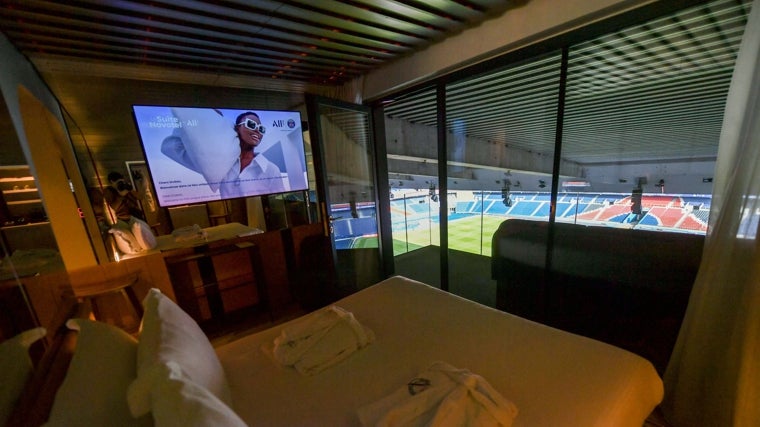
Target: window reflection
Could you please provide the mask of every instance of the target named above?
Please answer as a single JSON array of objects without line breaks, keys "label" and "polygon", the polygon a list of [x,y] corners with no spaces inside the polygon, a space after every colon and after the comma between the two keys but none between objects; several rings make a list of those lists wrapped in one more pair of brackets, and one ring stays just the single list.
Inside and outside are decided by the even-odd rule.
[{"label": "window reflection", "polygon": [[[712,189],[712,180],[726,96],[750,2],[719,0],[687,9],[570,46],[557,199],[552,207],[551,190],[560,63],[558,52],[446,84],[448,248],[490,257],[490,239],[499,223],[509,217],[548,221],[553,208],[556,222],[646,230],[701,234],[707,233]],[[435,89],[431,89],[396,99],[385,107],[391,193],[391,211],[396,255],[438,243],[439,230],[437,156]],[[755,210],[748,208],[742,233],[757,228]]]},{"label": "window reflection", "polygon": [[38,317],[32,308],[29,292],[46,292],[47,288],[38,285],[48,274],[63,271],[63,263],[49,222],[37,189],[36,181],[28,166],[4,99],[0,98],[0,187],[0,342],[40,324]]}]

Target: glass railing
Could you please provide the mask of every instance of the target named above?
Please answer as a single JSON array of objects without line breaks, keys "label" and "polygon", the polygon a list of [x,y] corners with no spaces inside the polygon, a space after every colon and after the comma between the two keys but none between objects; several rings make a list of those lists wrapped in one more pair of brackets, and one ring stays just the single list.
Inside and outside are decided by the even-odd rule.
[{"label": "glass railing", "polygon": [[[632,194],[591,192],[559,193],[557,200],[555,221],[600,226],[701,234],[706,234],[711,199],[711,195],[679,194],[643,194],[640,202],[632,199]],[[506,196],[501,191],[449,191],[448,196],[448,246],[452,249],[491,257],[491,239],[501,222],[509,218],[520,218],[541,221],[549,221],[551,193],[547,192],[512,192]],[[395,190],[390,205],[395,256],[431,245],[439,245],[439,203],[426,193],[400,190]]]}]

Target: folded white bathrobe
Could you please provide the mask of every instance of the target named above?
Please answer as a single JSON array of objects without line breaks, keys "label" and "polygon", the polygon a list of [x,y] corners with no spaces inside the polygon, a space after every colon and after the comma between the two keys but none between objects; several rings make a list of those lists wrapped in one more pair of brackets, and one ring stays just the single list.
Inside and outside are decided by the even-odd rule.
[{"label": "folded white bathrobe", "polygon": [[511,426],[518,412],[514,403],[506,399],[482,377],[464,369],[458,369],[443,362],[436,362],[409,382],[381,400],[359,408],[358,415],[362,425],[367,426]]},{"label": "folded white bathrobe", "polygon": [[273,357],[280,364],[286,366],[292,366],[301,373],[307,375],[313,375],[343,360],[356,351],[370,344],[374,339],[374,333],[358,322],[353,314],[337,306],[331,306],[315,312],[284,328],[274,342]]}]

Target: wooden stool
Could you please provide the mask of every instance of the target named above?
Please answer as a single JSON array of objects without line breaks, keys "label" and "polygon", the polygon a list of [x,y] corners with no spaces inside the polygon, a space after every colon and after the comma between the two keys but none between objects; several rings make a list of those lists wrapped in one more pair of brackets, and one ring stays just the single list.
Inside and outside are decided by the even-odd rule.
[{"label": "wooden stool", "polygon": [[113,293],[120,293],[131,306],[136,314],[137,324],[143,316],[143,308],[133,289],[133,285],[137,283],[139,277],[139,273],[131,273],[131,274],[108,279],[98,282],[77,285],[72,287],[75,295],[78,300],[83,302],[88,301],[92,308],[92,313],[96,320],[100,320],[100,312],[96,300],[99,297]]}]

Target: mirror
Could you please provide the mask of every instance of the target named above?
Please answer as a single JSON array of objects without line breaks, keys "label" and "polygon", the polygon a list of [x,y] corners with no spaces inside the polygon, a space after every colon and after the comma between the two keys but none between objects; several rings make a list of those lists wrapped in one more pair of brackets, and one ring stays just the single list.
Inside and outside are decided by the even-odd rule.
[{"label": "mirror", "polygon": [[31,175],[29,168],[4,98],[0,98],[0,150],[3,154],[0,160],[0,333],[0,342],[10,338],[21,332],[38,326],[39,319],[32,307],[29,289],[35,292],[39,290],[35,285],[25,282],[32,277],[35,282],[47,272],[63,269],[63,265],[49,224],[37,191],[35,180]]}]

